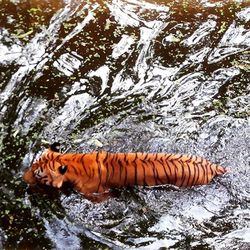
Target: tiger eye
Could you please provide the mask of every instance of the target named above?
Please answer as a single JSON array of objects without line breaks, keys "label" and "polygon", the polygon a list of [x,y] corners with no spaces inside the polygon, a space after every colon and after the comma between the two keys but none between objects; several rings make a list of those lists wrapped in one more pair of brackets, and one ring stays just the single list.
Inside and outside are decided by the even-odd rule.
[{"label": "tiger eye", "polygon": [[67,170],[67,166],[60,166],[58,169],[60,174],[64,175],[65,174]]},{"label": "tiger eye", "polygon": [[55,152],[60,152],[60,143],[56,142],[50,145],[50,149]]}]

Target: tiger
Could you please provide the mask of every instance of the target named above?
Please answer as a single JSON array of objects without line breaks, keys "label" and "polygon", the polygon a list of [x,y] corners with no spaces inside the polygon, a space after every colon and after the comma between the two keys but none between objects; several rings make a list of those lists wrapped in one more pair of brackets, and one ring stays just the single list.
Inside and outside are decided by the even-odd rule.
[{"label": "tiger", "polygon": [[24,181],[32,186],[35,185],[48,185],[57,188],[61,188],[64,183],[70,183],[74,189],[81,193],[86,197],[90,199],[95,194],[100,194],[109,193],[112,189],[117,188],[139,186],[154,186],[170,184],[180,187],[191,187],[197,185],[202,185],[209,184],[215,176],[219,176],[227,172],[227,169],[219,165],[214,164],[207,160],[197,156],[185,154],[159,153],[112,153],[103,151],[86,153],[60,153],[57,144],[51,146],[42,153],[41,157],[32,164],[31,168],[24,172],[23,177]]}]

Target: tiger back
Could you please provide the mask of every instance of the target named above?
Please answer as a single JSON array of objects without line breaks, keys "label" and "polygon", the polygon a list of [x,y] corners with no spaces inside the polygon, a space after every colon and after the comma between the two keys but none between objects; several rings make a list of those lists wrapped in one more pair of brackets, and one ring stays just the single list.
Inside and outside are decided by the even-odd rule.
[{"label": "tiger back", "polygon": [[59,188],[66,182],[71,183],[74,188],[85,195],[90,195],[94,193],[100,193],[107,192],[112,188],[119,188],[129,186],[155,186],[159,185],[170,184],[182,187],[190,187],[196,185],[201,185],[208,184],[215,176],[224,174],[226,170],[224,167],[214,164],[205,159],[196,156],[176,154],[152,153],[116,153],[102,152],[80,153],[68,153],[62,154],[51,149],[47,149],[37,161],[33,163],[30,169],[24,173],[23,178],[28,184],[32,185],[43,184]]}]

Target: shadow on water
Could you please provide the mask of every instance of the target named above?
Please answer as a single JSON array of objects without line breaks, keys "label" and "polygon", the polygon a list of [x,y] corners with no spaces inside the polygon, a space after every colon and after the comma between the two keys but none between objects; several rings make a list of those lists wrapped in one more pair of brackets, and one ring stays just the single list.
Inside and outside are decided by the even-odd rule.
[{"label": "shadow on water", "polygon": [[[0,5],[0,148],[1,154],[0,183],[0,248],[9,249],[124,249],[250,249],[250,185],[249,181],[250,151],[250,89],[249,85],[250,57],[250,6],[248,1],[146,1],[130,0],[96,1],[11,1],[1,0]],[[122,190],[119,196],[99,204],[94,204],[86,200],[79,193],[50,190],[46,192],[30,192],[21,178],[23,172],[41,151],[44,141],[60,141],[68,151],[81,151],[102,150],[127,152],[132,151],[193,153],[229,167],[231,172],[207,186],[184,189],[168,187]]]}]

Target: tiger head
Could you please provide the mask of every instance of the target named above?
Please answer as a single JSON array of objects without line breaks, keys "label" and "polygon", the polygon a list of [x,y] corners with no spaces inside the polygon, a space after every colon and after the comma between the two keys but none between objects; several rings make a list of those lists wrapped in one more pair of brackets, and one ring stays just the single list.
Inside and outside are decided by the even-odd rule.
[{"label": "tiger head", "polygon": [[30,168],[24,173],[23,178],[25,182],[33,186],[34,185],[47,185],[59,188],[63,185],[65,177],[65,173],[67,172],[67,166],[61,164],[59,160],[61,154],[51,146],[49,149],[45,150],[45,151],[39,159],[32,164],[31,168]]}]

